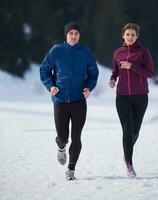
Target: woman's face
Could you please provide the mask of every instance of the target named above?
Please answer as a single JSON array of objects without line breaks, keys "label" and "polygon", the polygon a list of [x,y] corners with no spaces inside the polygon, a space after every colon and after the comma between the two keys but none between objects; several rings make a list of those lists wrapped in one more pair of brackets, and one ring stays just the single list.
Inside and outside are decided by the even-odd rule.
[{"label": "woman's face", "polygon": [[133,29],[126,29],[124,33],[123,38],[125,42],[127,45],[130,45],[134,44],[137,39],[138,38],[135,30]]}]

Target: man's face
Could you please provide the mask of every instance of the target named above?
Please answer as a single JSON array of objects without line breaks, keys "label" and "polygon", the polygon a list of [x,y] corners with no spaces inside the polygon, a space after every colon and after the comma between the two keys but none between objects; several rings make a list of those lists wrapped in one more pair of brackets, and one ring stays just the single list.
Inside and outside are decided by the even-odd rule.
[{"label": "man's face", "polygon": [[71,45],[72,46],[78,43],[80,38],[80,34],[76,29],[72,29],[67,33],[66,40],[67,38],[67,43]]}]

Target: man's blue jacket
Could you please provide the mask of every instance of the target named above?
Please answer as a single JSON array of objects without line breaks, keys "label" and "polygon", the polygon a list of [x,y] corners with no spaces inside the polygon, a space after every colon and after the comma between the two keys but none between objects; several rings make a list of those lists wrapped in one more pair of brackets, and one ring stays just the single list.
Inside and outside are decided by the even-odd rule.
[{"label": "man's blue jacket", "polygon": [[42,82],[49,91],[53,85],[54,86],[59,88],[59,92],[54,96],[52,96],[52,101],[55,103],[68,103],[73,101],[77,101],[85,98],[82,93],[84,88],[89,88],[91,92],[96,85],[98,76],[98,70],[95,57],[88,48],[82,46],[78,43],[72,46],[65,42],[62,44],[54,45],[47,54],[40,66],[40,77]]}]

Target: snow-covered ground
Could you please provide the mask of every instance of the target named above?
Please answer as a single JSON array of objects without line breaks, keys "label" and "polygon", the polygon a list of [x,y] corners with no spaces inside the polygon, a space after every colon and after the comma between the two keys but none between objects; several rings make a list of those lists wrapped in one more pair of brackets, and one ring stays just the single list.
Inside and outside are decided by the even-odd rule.
[{"label": "snow-covered ground", "polygon": [[121,128],[115,108],[115,90],[109,89],[108,82],[110,74],[110,70],[100,67],[100,73],[98,85],[96,89],[88,100],[88,114],[86,124],[83,131],[82,138],[83,147],[81,153],[76,169],[76,173],[77,181],[66,182],[65,177],[65,172],[68,166],[60,166],[56,159],[56,145],[54,139],[56,135],[55,128],[53,121],[53,107],[48,93],[42,85],[39,79],[38,66],[33,66],[26,74],[24,80],[13,77],[3,72],[0,72],[0,78],[1,82],[0,87],[0,200],[82,200],[126,200],[158,200],[158,161],[157,157],[158,147],[158,88],[150,81],[149,105],[147,110],[142,128],[140,132],[140,137],[135,147],[134,156],[135,167],[138,177],[131,180],[126,178],[126,171],[123,160],[123,154],[121,142],[122,138]]}]

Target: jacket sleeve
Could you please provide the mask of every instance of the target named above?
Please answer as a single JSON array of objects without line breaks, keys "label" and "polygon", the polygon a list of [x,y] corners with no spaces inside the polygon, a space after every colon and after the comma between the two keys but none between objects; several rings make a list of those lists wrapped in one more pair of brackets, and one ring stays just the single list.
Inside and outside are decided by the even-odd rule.
[{"label": "jacket sleeve", "polygon": [[139,65],[134,63],[132,63],[131,68],[132,71],[136,74],[143,77],[147,78],[152,76],[153,72],[153,62],[151,54],[149,50],[147,48],[144,53],[144,60],[143,65]]},{"label": "jacket sleeve", "polygon": [[47,89],[48,90],[50,91],[51,87],[55,85],[54,83],[54,79],[53,76],[52,71],[54,68],[54,61],[53,48],[51,49],[50,50],[45,57],[40,66],[40,78],[43,84]]},{"label": "jacket sleeve", "polygon": [[97,83],[99,72],[96,62],[96,59],[94,55],[90,52],[90,50],[88,51],[88,55],[87,70],[87,76],[86,80],[85,87],[89,88],[90,91],[92,91],[95,87]]},{"label": "jacket sleeve", "polygon": [[112,64],[113,62],[113,67],[112,74],[110,80],[115,80],[116,82],[118,75],[119,77],[119,68],[116,61],[116,52],[114,52],[113,59]]}]

